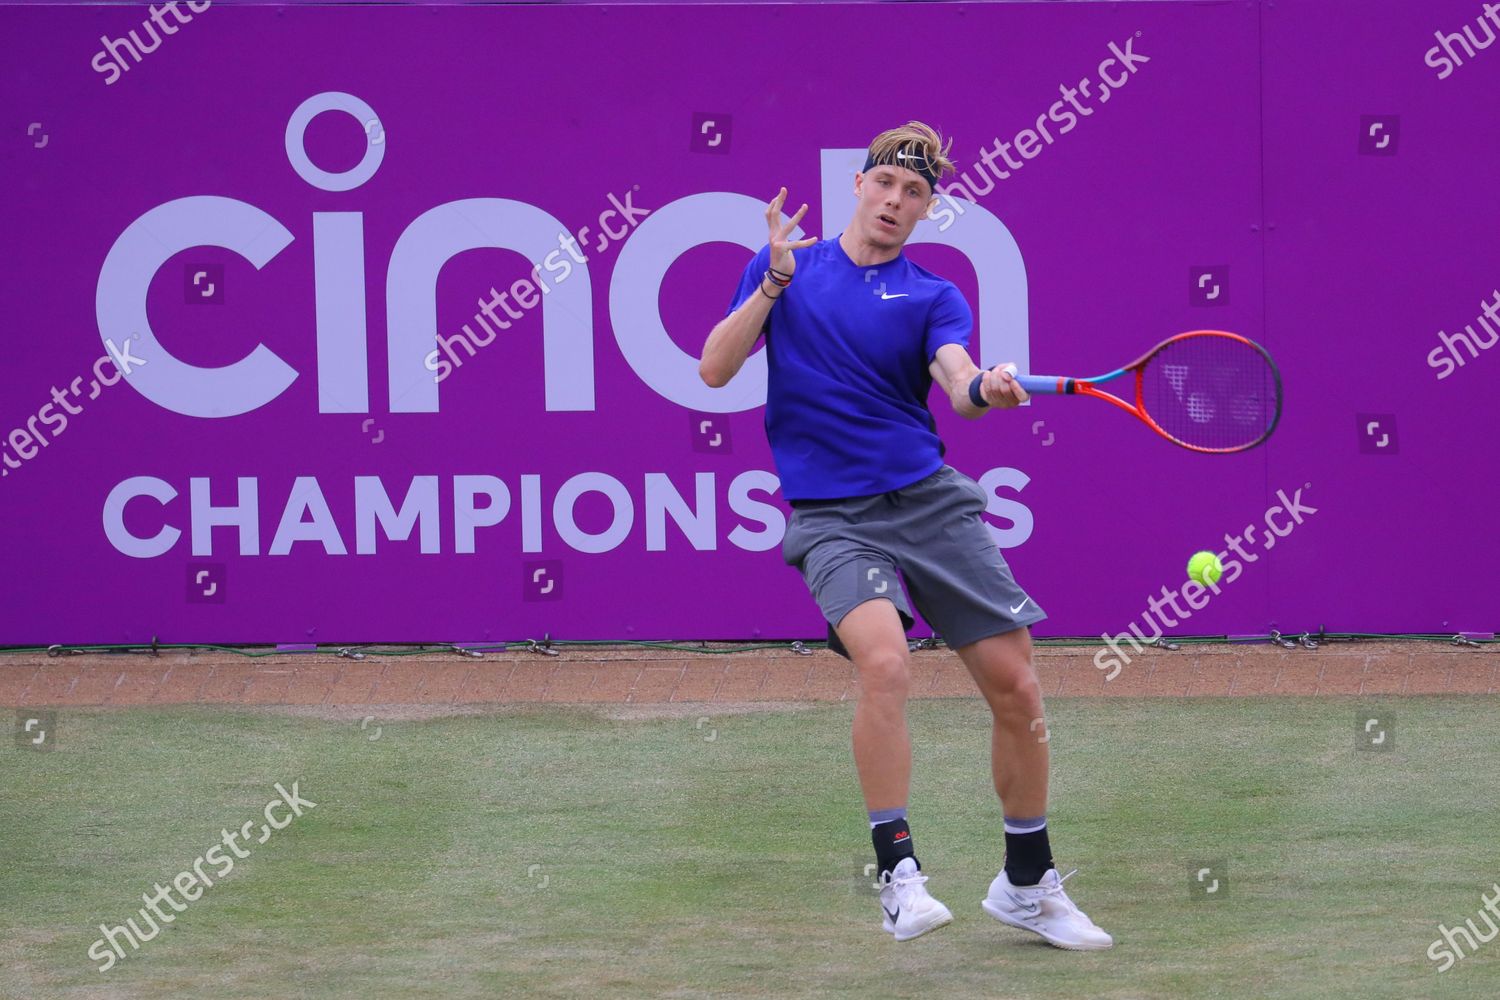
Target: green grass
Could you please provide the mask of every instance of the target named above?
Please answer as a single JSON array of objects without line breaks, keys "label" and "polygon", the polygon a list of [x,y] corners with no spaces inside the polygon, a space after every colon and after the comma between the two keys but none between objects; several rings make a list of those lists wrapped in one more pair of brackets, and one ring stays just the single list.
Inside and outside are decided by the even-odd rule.
[{"label": "green grass", "polygon": [[[0,751],[0,997],[60,997],[778,997],[1493,997],[1500,993],[1500,939],[1440,974],[1425,954],[1438,929],[1477,915],[1481,893],[1500,880],[1500,818],[1494,797],[1500,761],[1492,698],[1389,700],[1396,723],[1393,752],[1355,752],[1355,701],[1338,699],[1058,700],[1049,706],[1054,760],[1052,837],[1072,895],[1118,942],[1106,953],[1061,953],[984,916],[977,904],[1000,861],[999,809],[989,788],[987,718],[977,701],[919,701],[910,710],[917,759],[911,819],[931,888],[957,915],[951,927],[901,945],[881,933],[876,898],[861,886],[869,843],[847,743],[850,707],[618,721],[575,710],[527,710],[419,721],[350,722],[235,710],[63,711],[56,752]],[[273,782],[295,782],[316,807],[253,851],[159,936],[103,974],[87,953],[101,922],[123,923],[155,881],[166,882],[274,797]],[[1227,893],[1191,901],[1188,879],[1200,860],[1228,862]]]}]

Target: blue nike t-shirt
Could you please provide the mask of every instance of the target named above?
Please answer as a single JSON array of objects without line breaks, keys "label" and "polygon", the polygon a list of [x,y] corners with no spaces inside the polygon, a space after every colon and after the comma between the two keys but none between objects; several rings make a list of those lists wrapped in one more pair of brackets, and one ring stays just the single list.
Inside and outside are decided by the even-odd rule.
[{"label": "blue nike t-shirt", "polygon": [[[942,466],[943,449],[926,402],[932,382],[929,366],[940,346],[951,343],[967,347],[973,321],[972,311],[956,286],[900,256],[871,268],[855,265],[834,237],[794,252],[795,276],[769,314],[767,327],[768,391],[765,425],[785,498],[792,500],[867,496],[902,488],[930,475]],[[748,265],[726,316],[755,294],[769,264],[770,248],[766,245]]]}]

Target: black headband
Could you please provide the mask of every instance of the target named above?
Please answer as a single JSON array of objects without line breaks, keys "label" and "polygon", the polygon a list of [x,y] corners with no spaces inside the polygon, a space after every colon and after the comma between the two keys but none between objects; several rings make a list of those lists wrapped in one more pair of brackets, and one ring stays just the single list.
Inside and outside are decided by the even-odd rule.
[{"label": "black headband", "polygon": [[910,169],[928,181],[931,189],[935,194],[938,181],[938,176],[926,156],[916,151],[908,151],[908,147],[901,147],[895,152],[894,157],[888,156],[878,162],[873,155],[868,155],[862,173],[868,173],[874,165],[889,165]]}]

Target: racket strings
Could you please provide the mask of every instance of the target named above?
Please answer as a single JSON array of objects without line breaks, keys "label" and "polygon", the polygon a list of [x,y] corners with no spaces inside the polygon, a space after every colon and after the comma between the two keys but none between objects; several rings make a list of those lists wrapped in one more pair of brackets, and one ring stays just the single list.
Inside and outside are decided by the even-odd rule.
[{"label": "racket strings", "polygon": [[1187,447],[1212,451],[1245,449],[1263,441],[1273,429],[1280,412],[1280,388],[1277,373],[1269,358],[1255,344],[1224,334],[1205,333],[1188,335],[1172,340],[1148,360],[1142,373],[1141,406],[1168,437]]}]

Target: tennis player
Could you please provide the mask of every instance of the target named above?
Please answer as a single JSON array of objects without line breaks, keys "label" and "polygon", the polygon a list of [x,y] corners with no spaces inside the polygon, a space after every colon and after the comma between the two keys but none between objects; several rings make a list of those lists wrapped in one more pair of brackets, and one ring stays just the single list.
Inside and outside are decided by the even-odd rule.
[{"label": "tennis player", "polygon": [[765,209],[770,241],[747,267],[726,316],[708,335],[699,372],[710,387],[728,384],[764,333],[769,366],[766,429],[784,494],[794,509],[783,542],[783,559],[799,569],[830,627],[830,645],[854,662],[861,686],[853,721],[853,751],[878,864],[884,930],[905,941],[951,922],[952,914],[926,890],[906,814],[912,761],[905,707],[911,685],[906,631],[914,622],[907,597],[963,660],[993,713],[992,773],[1004,816],[1005,859],[981,906],[995,918],[1069,949],[1108,949],[1113,941],[1071,902],[1054,865],[1046,826],[1049,756],[1028,627],[1046,616],[1016,583],[981,518],[989,494],[947,464],[926,399],[935,381],[958,414],[971,419],[1021,404],[1028,396],[1006,371],[977,369],[967,350],[973,313],[956,286],[909,261],[902,250],[915,225],[936,206],[935,185],[954,168],[937,132],[914,121],[876,136],[854,181],[855,216],[837,239],[789,239],[808,206],[783,223],[784,187]]}]

